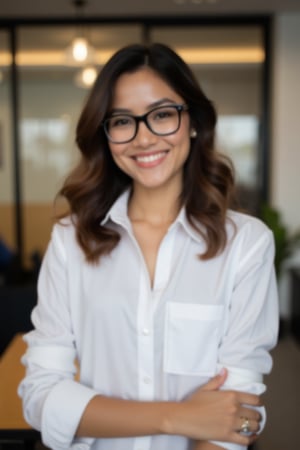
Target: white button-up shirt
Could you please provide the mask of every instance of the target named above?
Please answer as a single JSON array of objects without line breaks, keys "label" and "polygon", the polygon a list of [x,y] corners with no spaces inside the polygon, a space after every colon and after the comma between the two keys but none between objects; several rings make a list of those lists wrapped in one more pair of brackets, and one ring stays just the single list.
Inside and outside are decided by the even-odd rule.
[{"label": "white button-up shirt", "polygon": [[[265,390],[261,375],[271,372],[272,361],[269,351],[276,343],[278,318],[277,298],[273,264],[274,251],[272,233],[263,223],[244,214],[229,211],[227,247],[220,255],[205,261],[198,258],[205,248],[204,240],[189,224],[183,209],[164,237],[158,252],[154,281],[152,288],[142,253],[135,239],[127,212],[128,192],[116,201],[104,221],[107,226],[118,230],[122,238],[115,249],[98,264],[88,264],[75,238],[75,230],[70,220],[66,225],[55,225],[50,243],[43,262],[38,285],[38,304],[32,315],[34,330],[25,336],[29,348],[22,360],[27,367],[27,373],[18,390],[23,399],[25,416],[30,424],[41,431],[45,444],[55,450],[75,449],[112,450],[186,450],[192,448],[192,443],[186,437],[165,435],[108,439],[74,438],[79,421],[90,399],[97,394],[135,400],[181,401],[224,367],[228,368],[229,376],[224,387],[260,394]],[[217,443],[222,447],[233,450],[245,449],[237,444]],[[76,357],[80,366],[80,381],[74,380]]]}]

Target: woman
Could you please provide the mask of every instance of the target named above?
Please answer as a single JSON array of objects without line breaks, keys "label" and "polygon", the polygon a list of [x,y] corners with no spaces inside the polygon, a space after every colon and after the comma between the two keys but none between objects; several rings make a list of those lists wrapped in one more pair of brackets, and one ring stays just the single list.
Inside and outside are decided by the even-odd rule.
[{"label": "woman", "polygon": [[[270,231],[258,220],[230,210],[234,187],[231,167],[214,149],[215,109],[203,93],[187,65],[169,48],[158,43],[150,46],[132,45],[117,52],[102,70],[82,112],[77,129],[77,142],[82,157],[78,166],[67,179],[60,193],[69,203],[72,214],[55,225],[39,278],[39,302],[32,315],[34,330],[25,337],[29,349],[23,359],[28,372],[20,387],[26,420],[34,427],[41,430],[44,442],[55,450],[73,448],[149,450],[173,449],[182,450],[244,449],[253,442],[264,421],[264,410],[259,396],[265,390],[261,375],[271,370],[270,349],[275,345],[277,333],[277,310],[273,260],[273,243]],[[80,380],[73,380],[75,357],[80,365]]]}]

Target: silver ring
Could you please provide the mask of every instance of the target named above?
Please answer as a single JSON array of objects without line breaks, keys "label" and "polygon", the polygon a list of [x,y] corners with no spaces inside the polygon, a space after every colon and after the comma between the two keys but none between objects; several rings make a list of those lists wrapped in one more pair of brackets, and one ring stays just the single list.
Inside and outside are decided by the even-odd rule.
[{"label": "silver ring", "polygon": [[249,419],[245,417],[243,421],[242,425],[240,429],[240,433],[249,433],[250,431],[250,423]]}]

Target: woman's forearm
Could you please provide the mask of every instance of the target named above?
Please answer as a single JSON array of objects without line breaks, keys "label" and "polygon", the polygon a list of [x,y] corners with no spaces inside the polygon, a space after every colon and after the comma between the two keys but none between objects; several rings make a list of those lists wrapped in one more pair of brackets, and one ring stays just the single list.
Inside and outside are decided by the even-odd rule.
[{"label": "woman's forearm", "polygon": [[161,434],[172,432],[168,425],[168,418],[172,409],[177,407],[179,404],[172,402],[144,402],[118,399],[106,397],[98,395],[92,398],[85,410],[82,417],[77,430],[77,436],[86,436],[100,438],[128,437]]},{"label": "woman's forearm", "polygon": [[[76,436],[101,438],[110,437],[123,437],[140,436],[160,434],[179,434],[176,425],[176,416],[180,416],[177,420],[181,425],[184,421],[181,410],[182,402],[146,402],[125,400],[97,395],[90,400],[82,416],[76,432]],[[219,389],[224,382],[227,376],[227,372],[225,370],[223,374],[218,374],[203,387],[203,389]],[[199,412],[194,411],[194,415],[197,416]],[[175,416],[175,426],[172,416]],[[195,436],[196,439],[203,437]],[[199,428],[199,424],[197,424],[197,431]],[[182,434],[182,429],[179,433]]]}]

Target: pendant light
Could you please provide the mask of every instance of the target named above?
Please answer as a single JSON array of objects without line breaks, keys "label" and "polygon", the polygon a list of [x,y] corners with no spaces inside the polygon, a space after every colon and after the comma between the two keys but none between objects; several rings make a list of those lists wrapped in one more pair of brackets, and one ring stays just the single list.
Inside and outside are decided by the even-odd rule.
[{"label": "pendant light", "polygon": [[66,62],[70,65],[74,65],[93,64],[95,57],[95,50],[90,44],[84,32],[82,23],[84,15],[84,8],[88,2],[85,0],[72,0],[72,3],[75,8],[78,25],[77,29],[76,36],[66,50],[65,56]]}]

